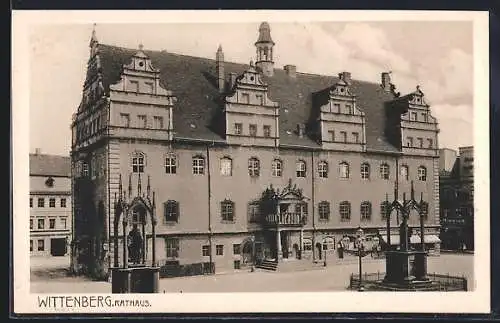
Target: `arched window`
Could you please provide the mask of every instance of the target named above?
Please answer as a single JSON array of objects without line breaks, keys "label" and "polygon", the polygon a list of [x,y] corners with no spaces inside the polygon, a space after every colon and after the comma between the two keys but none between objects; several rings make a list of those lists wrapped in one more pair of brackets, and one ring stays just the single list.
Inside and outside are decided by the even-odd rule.
[{"label": "arched window", "polygon": [[321,201],[318,206],[319,218],[321,220],[329,220],[330,210],[330,203],[326,201]]},{"label": "arched window", "polygon": [[283,165],[282,161],[278,159],[274,159],[272,162],[272,176],[277,177],[281,177],[282,175]]},{"label": "arched window", "polygon": [[426,181],[427,179],[427,170],[424,166],[420,166],[418,169],[418,180],[421,181]]},{"label": "arched window", "polygon": [[312,240],[308,238],[304,238],[306,239],[303,239],[303,251],[312,251]]},{"label": "arched window", "polygon": [[350,221],[351,211],[351,207],[350,202],[346,201],[341,201],[339,207],[339,211],[341,219],[342,222]]},{"label": "arched window", "polygon": [[197,156],[193,156],[192,161],[192,170],[193,174],[198,175],[202,175],[204,174],[205,164],[205,159],[204,157],[200,155],[195,155]]},{"label": "arched window", "polygon": [[232,176],[232,159],[228,157],[224,157],[220,159],[220,172],[222,176]]},{"label": "arched window", "polygon": [[234,202],[226,199],[220,203],[221,207],[221,215],[222,221],[233,222],[234,220]]},{"label": "arched window", "polygon": [[178,222],[179,216],[179,205],[178,201],[170,200],[164,203],[164,216],[165,222]]},{"label": "arched window", "polygon": [[248,171],[250,176],[253,177],[258,177],[260,174],[260,163],[259,159],[253,157],[248,160]]},{"label": "arched window", "polygon": [[389,166],[385,163],[384,163],[380,165],[380,175],[382,179],[388,180],[390,175]]},{"label": "arched window", "polygon": [[360,208],[361,220],[364,221],[368,221],[371,219],[372,207],[370,202],[366,201],[365,201],[361,203]]},{"label": "arched window", "polygon": [[339,165],[340,178],[342,178],[346,179],[350,177],[349,164],[346,162],[341,162]]},{"label": "arched window", "polygon": [[142,173],[144,172],[145,162],[145,154],[141,152],[137,152],[133,154],[132,159],[132,169],[133,173]]},{"label": "arched window", "polygon": [[299,160],[296,164],[296,176],[299,177],[306,177],[306,165],[305,161],[301,160]]},{"label": "arched window", "polygon": [[318,163],[318,167],[319,177],[322,178],[327,178],[328,176],[328,163],[325,161],[321,161]]},{"label": "arched window", "polygon": [[406,165],[401,165],[400,170],[400,175],[403,180],[408,180],[409,178],[409,167]]},{"label": "arched window", "polygon": [[176,174],[177,162],[176,154],[170,153],[165,157],[165,173],[168,174]]},{"label": "arched window", "polygon": [[382,219],[384,219],[385,220],[387,216],[387,212],[389,208],[389,204],[391,204],[387,201],[382,201],[380,205],[380,212]]},{"label": "arched window", "polygon": [[364,179],[369,179],[370,177],[370,165],[367,163],[362,163],[361,166],[361,178]]},{"label": "arched window", "polygon": [[325,237],[323,241],[323,250],[334,250],[335,248],[335,239],[331,237]]}]

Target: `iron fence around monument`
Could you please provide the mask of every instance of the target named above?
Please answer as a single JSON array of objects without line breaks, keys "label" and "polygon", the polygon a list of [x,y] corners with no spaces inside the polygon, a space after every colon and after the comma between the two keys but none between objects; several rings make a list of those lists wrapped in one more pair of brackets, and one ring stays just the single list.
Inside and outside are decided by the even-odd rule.
[{"label": "iron fence around monument", "polygon": [[193,276],[211,274],[215,273],[215,263],[206,262],[186,264],[181,264],[177,261],[170,261],[161,261],[159,274],[160,278],[168,278],[189,276]]},{"label": "iron fence around monument", "polygon": [[[428,273],[427,277],[436,284],[441,291],[468,291],[468,285],[467,278],[463,276],[454,276],[442,274],[434,273]],[[375,273],[366,273],[362,274],[362,281],[364,286],[370,291],[370,287],[373,287],[372,290],[377,290],[377,287],[382,280],[383,280],[385,276],[385,272],[377,272]],[[348,289],[358,289],[360,283],[359,274],[351,273],[350,278]]]}]

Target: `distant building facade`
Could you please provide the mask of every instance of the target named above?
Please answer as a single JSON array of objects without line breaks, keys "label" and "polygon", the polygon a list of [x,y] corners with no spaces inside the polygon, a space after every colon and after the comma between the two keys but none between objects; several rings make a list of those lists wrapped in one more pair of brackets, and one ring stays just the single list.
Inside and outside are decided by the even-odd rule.
[{"label": "distant building facade", "polygon": [[467,147],[460,147],[458,152],[448,149],[440,149],[440,202],[441,208],[440,212],[441,232],[442,247],[455,250],[474,250],[474,151],[472,146]]},{"label": "distant building facade", "polygon": [[42,255],[63,256],[69,254],[69,244],[72,239],[72,209],[71,186],[71,162],[69,157],[54,155],[41,154],[38,149],[35,154],[30,154],[30,195],[29,199],[30,207],[30,255]]},{"label": "distant building facade", "polygon": [[[398,182],[400,194],[410,192],[411,181],[427,203],[425,234],[433,249],[439,250],[439,186],[438,122],[433,116],[420,88],[406,96],[397,93],[388,73],[382,73],[380,83],[372,83],[353,79],[348,71],[334,76],[299,73],[293,64],[277,70],[274,65],[274,45],[268,24],[263,22],[258,31],[256,60],[248,65],[226,62],[221,46],[216,52],[215,60],[156,51],[135,50],[100,44],[94,32],[91,37],[87,76],[80,105],[72,123],[72,172],[74,199],[75,235],[72,262],[74,270],[81,272],[106,271],[121,254],[122,246],[112,245],[112,236],[128,234],[121,229],[137,219],[136,215],[144,211],[139,203],[130,209],[130,220],[115,219],[115,202],[122,186],[125,195],[138,201],[148,182],[156,197],[156,259],[169,262],[215,264],[215,270],[236,270],[260,259],[297,258],[315,260],[337,256],[336,249],[341,241],[351,241],[360,225],[368,236],[385,232],[386,220],[384,216],[386,193],[393,200],[394,183]],[[145,250],[151,260],[151,237],[146,235]],[[397,234],[400,219],[392,216],[393,234]],[[419,218],[412,213],[410,225],[418,228]]]}]

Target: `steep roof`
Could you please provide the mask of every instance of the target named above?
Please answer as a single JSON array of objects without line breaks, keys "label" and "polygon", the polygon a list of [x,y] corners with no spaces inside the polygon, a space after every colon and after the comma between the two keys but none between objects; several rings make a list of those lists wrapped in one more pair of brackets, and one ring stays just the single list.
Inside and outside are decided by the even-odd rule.
[{"label": "steep roof", "polygon": [[[220,96],[217,87],[216,61],[212,59],[182,55],[163,51],[144,51],[151,59],[153,66],[160,70],[160,78],[163,87],[172,91],[178,100],[174,106],[174,120],[175,137],[220,141],[224,138],[212,127],[214,119],[221,110]],[[299,137],[295,132],[298,123],[307,123],[310,119],[313,106],[313,95],[331,87],[338,81],[338,77],[301,73],[296,73],[296,77],[289,77],[284,70],[275,69],[273,77],[263,77],[269,88],[269,99],[280,103],[280,144],[319,147],[318,143],[309,137]],[[386,126],[385,102],[394,99],[393,94],[384,91],[379,84],[352,79],[351,90],[356,97],[358,107],[365,113],[367,149],[394,152],[399,150],[389,143],[384,133]],[[99,53],[104,89],[109,92],[109,86],[119,81],[122,66],[129,63],[137,50],[99,44]],[[243,64],[224,62],[224,74],[234,73],[241,74],[250,66]]]},{"label": "steep roof", "polygon": [[38,154],[30,154],[30,176],[36,175],[41,176],[48,176],[71,177],[71,164],[70,157],[62,156],[58,155]]}]

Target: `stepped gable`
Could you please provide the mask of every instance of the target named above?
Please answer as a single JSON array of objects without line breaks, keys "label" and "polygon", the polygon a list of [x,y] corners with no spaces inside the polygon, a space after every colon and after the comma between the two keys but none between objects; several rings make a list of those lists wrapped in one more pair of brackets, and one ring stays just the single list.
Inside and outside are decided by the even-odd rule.
[{"label": "stepped gable", "polygon": [[[163,51],[144,51],[151,59],[153,66],[160,70],[161,83],[164,88],[171,90],[178,100],[174,106],[174,126],[176,133],[174,137],[204,140],[224,141],[223,137],[211,128],[212,121],[215,115],[221,111],[221,101],[217,85],[216,62],[212,59],[176,54]],[[297,72],[295,78],[289,77],[284,70],[275,69],[272,77],[263,76],[264,81],[269,85],[269,99],[280,103],[280,145],[299,145],[313,148],[321,146],[311,138],[304,136],[300,138],[296,133],[297,124],[310,122],[313,109],[319,109],[319,106],[313,107],[313,97],[317,95],[327,98],[328,91],[338,81],[338,77],[302,73]],[[357,100],[357,106],[365,113],[367,149],[380,151],[397,152],[397,148],[391,145],[384,134],[386,126],[386,111],[385,102],[393,100],[395,95],[383,90],[380,84],[356,80],[352,80],[350,87]],[[109,93],[109,86],[119,81],[122,65],[129,63],[136,50],[101,44],[98,50],[102,68],[102,78],[105,91]],[[249,66],[245,64],[224,62],[226,76],[230,73],[242,74]]]}]

